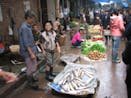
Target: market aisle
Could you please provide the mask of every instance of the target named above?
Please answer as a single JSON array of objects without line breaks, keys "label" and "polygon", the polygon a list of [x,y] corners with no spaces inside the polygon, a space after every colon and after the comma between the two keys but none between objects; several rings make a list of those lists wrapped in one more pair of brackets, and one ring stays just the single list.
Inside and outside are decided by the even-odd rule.
[{"label": "market aisle", "polygon": [[[127,98],[127,96],[126,85],[124,81],[126,76],[126,67],[122,62],[118,64],[112,64],[111,59],[111,46],[110,44],[107,48],[108,59],[105,61],[94,63],[94,67],[95,66],[97,70],[97,74],[100,81],[100,86],[97,88],[96,93],[93,97],[94,98]],[[52,95],[51,91],[47,88],[47,82],[44,78],[44,75],[42,74],[40,74],[40,84],[44,89],[44,91],[34,91],[26,88],[19,91],[14,94],[15,95],[8,97],[11,98],[72,98],[72,96],[58,95]],[[69,53],[80,54],[80,49],[70,48],[70,45],[66,46],[68,47],[63,47],[65,51],[65,53]],[[57,65],[55,69],[60,72],[64,67],[63,65]],[[120,54],[122,50],[123,44],[121,44],[120,52]],[[86,63],[88,62],[84,62],[82,63]]]},{"label": "market aisle", "polygon": [[[124,81],[126,77],[126,66],[121,60],[121,63],[115,64],[114,65],[111,61],[111,46],[110,44],[107,48],[108,53],[108,57],[107,61],[96,63],[95,66],[98,72],[98,77],[100,81],[100,85],[96,92],[95,96],[92,98],[127,98],[127,93],[125,81]],[[124,48],[121,48],[125,45],[124,44],[123,42],[120,47],[119,54],[120,52],[120,56],[119,56],[121,59],[121,54],[122,50],[120,50]]]},{"label": "market aisle", "polygon": [[117,64],[116,65],[111,63],[112,62],[106,61],[108,62],[98,63],[95,65],[97,69],[98,73],[98,77],[100,81],[100,85],[96,92],[96,95],[92,98],[106,98],[106,96],[110,98],[110,97],[113,98],[127,98],[126,86],[124,81],[125,79],[125,65],[123,63]]}]

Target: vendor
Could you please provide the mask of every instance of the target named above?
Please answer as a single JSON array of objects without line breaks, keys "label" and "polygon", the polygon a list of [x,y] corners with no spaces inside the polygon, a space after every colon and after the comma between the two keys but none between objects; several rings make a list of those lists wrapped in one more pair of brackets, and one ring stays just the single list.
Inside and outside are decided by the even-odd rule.
[{"label": "vendor", "polygon": [[42,52],[44,55],[44,52],[42,51],[44,51],[41,40],[42,38],[42,37],[39,25],[38,24],[34,24],[32,27],[32,31],[35,43],[35,44],[37,47],[38,52]]},{"label": "vendor", "polygon": [[81,35],[84,31],[85,28],[84,27],[80,27],[79,32],[76,33],[72,38],[72,45],[78,47],[76,46],[81,46],[81,44],[82,40]]},{"label": "vendor", "polygon": [[101,20],[99,16],[100,15],[97,15],[94,20],[93,23],[93,25],[101,25]]}]

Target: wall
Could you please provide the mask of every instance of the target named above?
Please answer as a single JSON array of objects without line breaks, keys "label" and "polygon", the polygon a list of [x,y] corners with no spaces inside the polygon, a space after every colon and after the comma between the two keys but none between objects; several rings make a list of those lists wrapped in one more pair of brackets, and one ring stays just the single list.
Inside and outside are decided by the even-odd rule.
[{"label": "wall", "polygon": [[0,22],[0,35],[4,36],[7,35],[8,29],[7,23],[8,24],[9,23],[8,14],[8,0],[0,0],[0,2],[2,13],[3,21]]},{"label": "wall", "polygon": [[[17,39],[18,41],[18,34],[19,28],[21,24],[24,20],[24,16],[25,10],[24,12],[25,7],[24,5],[24,1],[29,1],[30,3],[31,9],[35,12],[37,17],[38,17],[39,13],[39,9],[38,5],[39,7],[38,1],[40,0],[0,0],[0,4],[2,8],[3,20],[4,21],[0,22],[0,35],[2,35],[4,39],[4,41],[8,43],[8,42],[15,43],[16,41]],[[11,17],[12,17],[15,24],[14,34],[13,36],[9,36],[8,31],[8,26],[10,25],[11,21]]]},{"label": "wall", "polygon": [[48,20],[51,20],[53,23],[55,20],[55,0],[47,0],[47,8],[48,12],[47,10],[48,14]]}]

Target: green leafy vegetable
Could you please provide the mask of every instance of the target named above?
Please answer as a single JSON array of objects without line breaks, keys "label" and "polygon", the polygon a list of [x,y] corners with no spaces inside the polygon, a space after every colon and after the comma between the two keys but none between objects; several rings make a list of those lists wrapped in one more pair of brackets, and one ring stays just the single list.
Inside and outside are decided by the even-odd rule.
[{"label": "green leafy vegetable", "polygon": [[83,42],[82,41],[82,45],[81,43],[82,47],[81,51],[82,53],[87,55],[90,51],[92,51],[96,50],[103,53],[106,52],[106,48],[104,44],[100,41],[96,42],[92,42],[91,40],[87,40]]}]

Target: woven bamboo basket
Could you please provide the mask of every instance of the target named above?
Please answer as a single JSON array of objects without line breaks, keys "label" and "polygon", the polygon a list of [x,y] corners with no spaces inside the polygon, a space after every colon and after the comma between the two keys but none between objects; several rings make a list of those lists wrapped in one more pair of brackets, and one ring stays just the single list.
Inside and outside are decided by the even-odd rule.
[{"label": "woven bamboo basket", "polygon": [[19,53],[20,49],[20,46],[18,45],[13,45],[9,46],[10,51],[13,53]]}]

